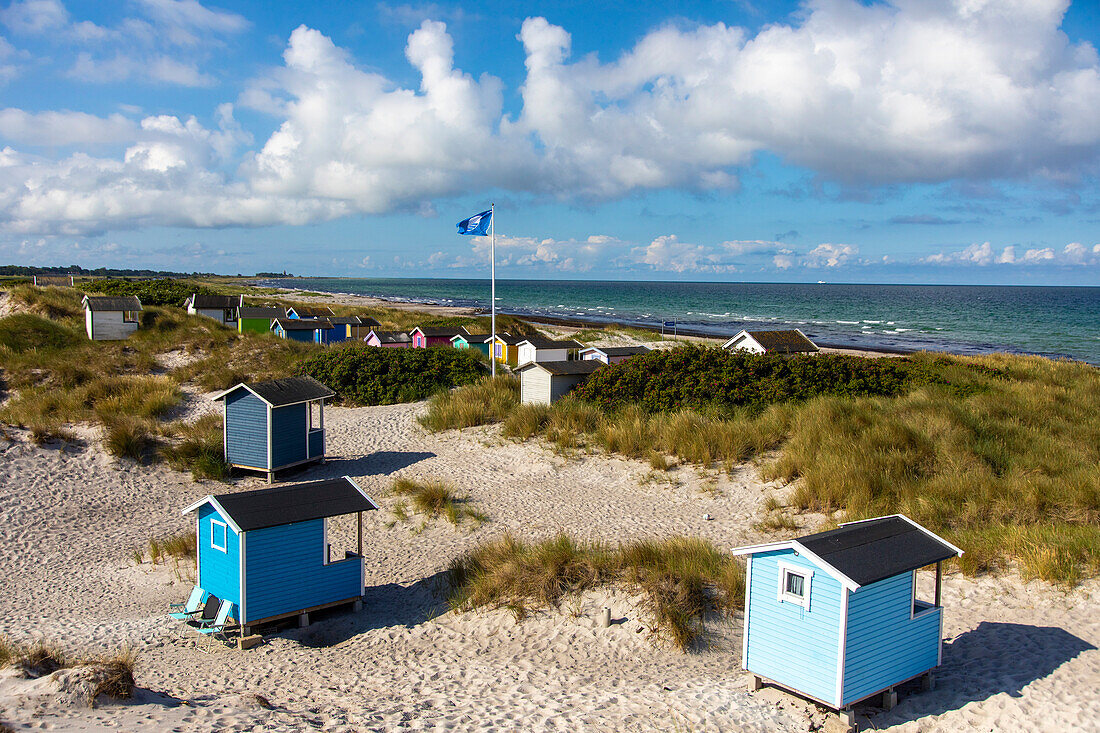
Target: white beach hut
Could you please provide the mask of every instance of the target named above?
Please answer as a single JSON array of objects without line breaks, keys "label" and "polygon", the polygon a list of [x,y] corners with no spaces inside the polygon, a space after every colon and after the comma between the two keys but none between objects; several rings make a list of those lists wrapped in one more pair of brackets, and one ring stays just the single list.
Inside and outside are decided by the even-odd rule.
[{"label": "white beach hut", "polygon": [[571,354],[582,348],[582,344],[572,340],[554,340],[539,336],[528,336],[517,344],[517,363],[521,365],[531,362],[568,361]]},{"label": "white beach hut", "polygon": [[82,303],[85,312],[86,330],[88,337],[93,340],[124,340],[139,327],[139,314],[142,309],[141,301],[135,296],[114,297],[102,296],[84,296]]},{"label": "white beach hut", "polygon": [[551,404],[567,394],[578,385],[587,380],[592,373],[603,366],[602,362],[591,360],[575,360],[571,361],[530,362],[517,369],[520,379],[521,402],[531,404]]},{"label": "white beach hut", "polygon": [[787,329],[789,330],[753,331],[742,330],[723,345],[723,348],[736,351],[742,350],[757,354],[774,354],[817,353],[820,349],[799,329]]}]

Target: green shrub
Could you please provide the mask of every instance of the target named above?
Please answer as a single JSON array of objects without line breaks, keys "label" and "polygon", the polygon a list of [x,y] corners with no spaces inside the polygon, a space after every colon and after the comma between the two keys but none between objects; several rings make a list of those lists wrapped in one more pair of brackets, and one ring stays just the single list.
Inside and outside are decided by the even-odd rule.
[{"label": "green shrub", "polygon": [[182,307],[186,298],[195,293],[210,295],[217,294],[213,289],[186,280],[168,279],[140,280],[118,279],[101,279],[88,282],[83,286],[84,292],[113,296],[127,296],[134,295],[139,298],[143,306],[171,306]]},{"label": "green shrub", "polygon": [[477,382],[485,373],[485,367],[476,357],[464,350],[448,348],[402,349],[368,347],[360,344],[348,344],[317,353],[299,365],[298,372],[313,377],[335,391],[339,399],[351,405],[380,405],[421,400],[440,390]]},{"label": "green shrub", "polygon": [[656,350],[599,370],[573,392],[576,396],[606,409],[634,406],[653,413],[681,410],[729,410],[739,407],[762,408],[770,404],[803,401],[819,395],[856,396],[892,396],[904,393],[918,384],[948,381],[933,359],[877,359],[829,354],[780,356],[733,352],[715,347],[691,345],[668,350]]}]

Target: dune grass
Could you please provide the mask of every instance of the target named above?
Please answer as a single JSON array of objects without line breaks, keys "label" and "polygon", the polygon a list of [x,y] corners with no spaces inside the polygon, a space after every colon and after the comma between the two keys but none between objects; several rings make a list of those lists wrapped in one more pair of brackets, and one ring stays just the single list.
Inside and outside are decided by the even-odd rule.
[{"label": "dune grass", "polygon": [[460,610],[482,607],[509,608],[520,619],[534,609],[557,607],[566,598],[600,586],[618,585],[642,594],[653,617],[654,631],[685,650],[705,639],[705,619],[710,612],[731,613],[744,601],[744,578],[742,565],[703,540],[688,538],[638,541],[614,547],[598,543],[582,543],[562,533],[552,538],[528,544],[509,535],[482,545],[452,563],[448,571],[452,587],[451,606]]},{"label": "dune grass", "polygon": [[30,645],[18,644],[5,637],[0,637],[0,667],[18,667],[24,675],[35,678],[48,675],[59,670],[87,666],[97,666],[104,672],[96,679],[96,684],[89,692],[87,702],[91,707],[100,694],[117,699],[127,699],[131,697],[135,686],[134,671],[137,661],[137,654],[131,647],[125,647],[107,655],[79,655],[66,652],[58,645],[40,641]]},{"label": "dune grass", "polygon": [[[654,454],[674,457],[683,463],[730,468],[756,456],[775,455],[763,468],[764,477],[794,482],[788,512],[770,506],[757,524],[758,529],[790,534],[801,525],[789,512],[823,512],[841,521],[901,512],[967,550],[957,565],[968,574],[1015,566],[1026,576],[1069,585],[1100,573],[1100,370],[1081,363],[1017,356],[955,357],[916,355],[911,368],[921,377],[912,388],[896,396],[858,397],[828,394],[797,402],[779,402],[760,407],[649,412],[636,405],[604,410],[570,396],[550,406],[519,405],[503,416],[502,435],[523,440],[539,435],[557,448],[596,447],[660,465]],[[480,407],[463,406],[469,415],[478,415]],[[475,393],[464,393],[464,401],[474,400]]]},{"label": "dune grass", "polygon": [[176,470],[189,471],[196,480],[206,479],[223,480],[229,477],[230,469],[224,454],[222,417],[217,414],[207,414],[192,423],[173,423],[167,428],[168,434],[177,441],[165,446],[160,451],[162,457]]},{"label": "dune grass", "polygon": [[[438,480],[420,481],[398,477],[393,483],[392,494],[407,497],[414,510],[432,519],[442,516],[449,522],[457,526],[463,519],[468,517],[478,524],[486,521],[486,516],[470,506],[468,498],[459,494],[445,482]],[[408,519],[407,506],[403,503],[395,507],[394,514],[396,518],[403,520]]]},{"label": "dune grass", "polygon": [[519,402],[519,380],[509,375],[499,375],[495,377],[485,377],[473,384],[438,393],[430,400],[427,413],[417,419],[420,424],[434,431],[457,429],[501,421]]}]

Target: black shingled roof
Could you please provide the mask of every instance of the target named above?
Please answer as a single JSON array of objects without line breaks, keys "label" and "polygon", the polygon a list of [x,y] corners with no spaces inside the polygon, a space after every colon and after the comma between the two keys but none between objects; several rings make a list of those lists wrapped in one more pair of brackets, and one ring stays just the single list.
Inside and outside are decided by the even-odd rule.
[{"label": "black shingled roof", "polygon": [[411,338],[406,332],[394,331],[378,331],[376,330],[372,333],[378,338],[381,343],[411,343]]},{"label": "black shingled roof", "polygon": [[747,331],[767,352],[788,353],[810,353],[819,351],[817,346],[798,330],[773,330],[769,331]]},{"label": "black shingled roof", "polygon": [[521,340],[520,343],[524,341],[528,342],[537,349],[559,349],[563,348],[568,349],[580,349],[583,345],[573,340],[558,340],[552,339],[542,336],[534,335],[536,336],[528,336]]},{"label": "black shingled roof", "polygon": [[303,376],[301,377],[291,377],[255,383],[245,383],[245,387],[251,390],[273,406],[277,407],[335,396],[335,392],[312,377]]},{"label": "black shingled roof", "polygon": [[363,495],[347,477],[334,479],[214,496],[218,503],[243,532],[269,527],[377,509],[376,505]]},{"label": "black shingled roof", "polygon": [[139,299],[135,296],[85,296],[88,309],[94,312],[101,311],[139,311],[143,310]]},{"label": "black shingled roof", "polygon": [[200,309],[213,309],[236,308],[239,304],[239,298],[232,296],[193,294],[190,299],[193,308]]},{"label": "black shingled roof", "polygon": [[553,375],[557,376],[590,374],[603,367],[603,362],[596,360],[574,360],[570,361],[557,361],[529,362],[521,367],[516,371],[522,371],[536,367],[541,367]]},{"label": "black shingled roof", "polygon": [[328,329],[332,328],[332,323],[326,320],[314,319],[305,319],[277,318],[273,321],[277,323],[286,331],[295,330],[303,330]]},{"label": "black shingled roof", "polygon": [[445,337],[450,338],[457,335],[463,335],[467,333],[465,328],[458,326],[452,327],[417,327],[412,331],[420,331],[427,337]]},{"label": "black shingled roof", "polygon": [[843,525],[837,529],[798,538],[797,542],[856,583],[862,586],[905,572],[917,569],[956,556],[957,551],[901,517],[891,516]]},{"label": "black shingled roof", "polygon": [[265,318],[272,320],[282,317],[284,313],[283,309],[276,307],[243,306],[239,308],[239,315],[241,318],[256,319]]},{"label": "black shingled roof", "polygon": [[650,352],[649,348],[645,346],[625,346],[621,347],[590,347],[603,353],[609,357],[635,355]]}]

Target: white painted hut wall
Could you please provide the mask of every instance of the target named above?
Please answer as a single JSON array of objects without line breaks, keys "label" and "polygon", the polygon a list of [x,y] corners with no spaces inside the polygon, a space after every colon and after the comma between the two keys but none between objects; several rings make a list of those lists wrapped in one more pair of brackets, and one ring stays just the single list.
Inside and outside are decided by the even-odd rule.
[{"label": "white painted hut wall", "polygon": [[190,314],[196,314],[208,317],[222,323],[226,323],[225,318],[225,309],[221,308],[213,309],[194,309],[193,307],[188,309]]},{"label": "white painted hut wall", "polygon": [[521,390],[521,402],[527,404],[551,404],[551,395],[550,374],[540,368],[532,368],[520,372]]},{"label": "white painted hut wall", "polygon": [[607,358],[602,354],[598,352],[594,351],[586,351],[581,354],[582,360],[596,360],[600,361],[604,363],[608,363]]},{"label": "white painted hut wall", "polygon": [[729,346],[730,350],[742,350],[749,351],[755,354],[764,354],[766,350],[750,336],[746,334]]},{"label": "white painted hut wall", "polygon": [[568,360],[568,349],[564,348],[546,349],[539,349],[532,345],[528,344],[521,344],[518,350],[518,365],[522,365],[530,362],[559,361],[564,361]]},{"label": "white painted hut wall", "polygon": [[86,326],[89,337],[95,340],[124,340],[139,327],[137,323],[124,322],[124,313],[120,311],[96,311],[86,310]]}]

